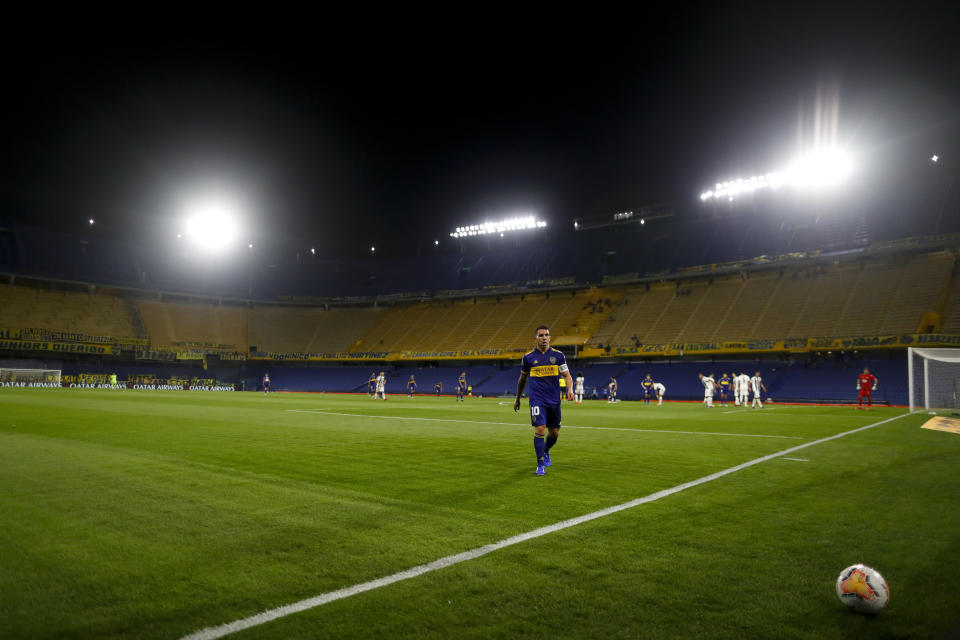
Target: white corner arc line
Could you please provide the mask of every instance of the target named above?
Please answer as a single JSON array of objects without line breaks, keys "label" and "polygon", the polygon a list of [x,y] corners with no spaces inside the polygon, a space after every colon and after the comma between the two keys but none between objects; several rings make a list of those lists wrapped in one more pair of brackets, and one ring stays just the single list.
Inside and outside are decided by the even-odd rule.
[{"label": "white corner arc line", "polygon": [[787,454],[873,428],[910,415],[906,413],[885,420],[821,439],[805,443],[737,465],[721,471],[627,502],[546,526],[493,543],[452,555],[380,578],[316,596],[214,627],[208,627],[185,636],[180,640],[213,640],[287,616],[298,613],[332,602],[484,556],[501,549],[667,497],[677,493]]},{"label": "white corner arc line", "polygon": [[[286,412],[308,413],[354,417],[437,422],[517,426],[525,426],[520,423],[471,420],[419,417],[360,414],[339,412],[317,409],[313,410],[297,409],[285,409]],[[564,425],[561,428],[574,429],[628,431],[646,433],[656,433],[690,435],[737,437],[770,438],[777,439],[804,439],[798,436],[775,435],[769,434],[749,434],[718,432],[684,431],[676,430],[662,430],[631,428]]]}]

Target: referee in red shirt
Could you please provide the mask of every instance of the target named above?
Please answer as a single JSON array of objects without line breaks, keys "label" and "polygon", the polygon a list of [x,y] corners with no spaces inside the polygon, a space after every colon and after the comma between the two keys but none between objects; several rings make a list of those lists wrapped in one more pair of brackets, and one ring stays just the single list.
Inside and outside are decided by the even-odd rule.
[{"label": "referee in red shirt", "polygon": [[857,409],[863,409],[862,404],[865,396],[867,400],[867,410],[869,410],[872,403],[871,394],[877,387],[878,379],[870,373],[868,368],[864,368],[863,373],[858,376],[857,387],[859,394]]}]

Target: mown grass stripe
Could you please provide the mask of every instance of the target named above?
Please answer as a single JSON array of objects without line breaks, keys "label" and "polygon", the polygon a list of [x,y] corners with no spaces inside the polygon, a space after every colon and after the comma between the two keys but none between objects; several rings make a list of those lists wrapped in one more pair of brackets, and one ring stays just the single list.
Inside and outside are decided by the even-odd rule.
[{"label": "mown grass stripe", "polygon": [[441,558],[432,562],[369,581],[272,609],[215,627],[208,627],[183,637],[183,640],[213,640],[332,602],[389,585],[484,556],[498,550],[661,499],[762,463],[803,449],[858,433],[905,417],[910,414],[906,413],[882,421],[802,444],[752,460],[706,476],[637,499],[543,527],[474,549]]},{"label": "mown grass stripe", "polygon": [[[779,439],[804,439],[798,436],[773,435],[769,434],[748,434],[717,432],[643,429],[624,427],[607,427],[565,425],[561,428],[572,429],[606,430],[689,435],[698,435],[736,437],[770,438]],[[287,412],[308,413],[354,417],[437,422],[479,424],[515,426],[525,426],[525,424],[519,423],[439,418],[375,415],[338,412],[323,410],[286,409]]]}]

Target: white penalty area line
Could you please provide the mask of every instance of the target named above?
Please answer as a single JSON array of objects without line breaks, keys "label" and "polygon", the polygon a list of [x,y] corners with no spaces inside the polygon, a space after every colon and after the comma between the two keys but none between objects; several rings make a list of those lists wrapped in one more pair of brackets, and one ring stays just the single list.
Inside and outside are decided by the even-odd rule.
[{"label": "white penalty area line", "polygon": [[[773,435],[765,434],[749,434],[718,432],[684,431],[674,430],[661,430],[630,428],[563,425],[563,429],[581,429],[627,431],[647,433],[714,436],[786,439],[804,439],[798,436]],[[291,412],[369,418],[456,423],[515,426],[523,426],[523,424],[503,422],[420,417],[411,417],[387,415],[374,415],[337,412],[321,409],[308,410],[292,409],[288,409],[284,411]]]},{"label": "white penalty area line", "polygon": [[906,417],[908,413],[838,434],[802,444],[740,464],[718,472],[630,501],[543,527],[490,544],[443,558],[380,578],[316,596],[215,627],[208,627],[183,637],[183,640],[212,640],[335,601],[386,586],[481,557],[502,549],[661,499],[779,457],[810,447],[870,429]]}]

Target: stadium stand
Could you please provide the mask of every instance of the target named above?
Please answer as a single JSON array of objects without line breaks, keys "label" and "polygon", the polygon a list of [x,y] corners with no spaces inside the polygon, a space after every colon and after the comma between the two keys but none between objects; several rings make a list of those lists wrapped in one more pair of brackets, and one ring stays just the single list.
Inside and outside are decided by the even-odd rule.
[{"label": "stadium stand", "polygon": [[548,321],[553,335],[565,344],[584,343],[590,336],[581,329],[584,308],[597,303],[605,293],[601,290],[562,291],[552,294],[534,293],[523,296],[484,297],[453,301],[424,302],[398,306],[387,311],[356,343],[352,351],[451,351],[469,349],[490,349],[521,350],[530,346],[535,327]]},{"label": "stadium stand", "polygon": [[52,290],[16,285],[0,284],[0,328],[25,328],[119,338],[139,338],[130,309],[125,300],[116,296],[103,294]]},{"label": "stadium stand", "polygon": [[136,304],[151,339],[151,344],[156,347],[176,346],[187,342],[220,345],[225,348],[247,351],[249,345],[255,345],[259,351],[283,353],[311,353],[344,352],[354,345],[359,334],[379,318],[383,311],[378,308],[337,308],[333,309],[288,307],[265,305],[255,305],[250,308],[207,304],[189,304],[139,300]]},{"label": "stadium stand", "polygon": [[605,319],[604,323],[600,326],[591,341],[601,344],[627,344],[631,342],[630,337],[636,335],[640,342],[649,342],[648,334],[663,316],[669,304],[676,295],[676,286],[672,284],[651,285],[649,289],[642,287],[632,287],[624,290],[618,305]]},{"label": "stadium stand", "polygon": [[819,270],[808,277],[810,283],[798,312],[790,329],[780,337],[795,338],[829,336],[833,327],[837,322],[852,292],[858,273],[855,265],[844,265],[837,268]]},{"label": "stadium stand", "polygon": [[731,292],[730,303],[718,322],[714,333],[710,338],[718,340],[722,339],[739,341],[765,337],[753,331],[760,329],[758,319],[771,308],[768,304],[781,281],[776,272],[758,272],[745,279],[735,293]]},{"label": "stadium stand", "polygon": [[249,345],[256,345],[261,352],[293,353],[322,353],[345,352],[353,346],[364,330],[378,320],[383,311],[377,307],[363,308],[338,308],[326,310],[322,308],[304,308],[257,305],[249,309]]},{"label": "stadium stand", "polygon": [[245,326],[242,317],[244,309],[223,307],[206,304],[185,304],[140,300],[136,304],[143,322],[150,336],[152,346],[163,347],[186,342],[228,345],[236,349],[245,344]]},{"label": "stadium stand", "polygon": [[923,312],[935,310],[937,303],[937,299],[943,287],[948,284],[955,256],[945,252],[918,255],[909,260],[900,274],[898,282],[883,322],[880,327],[880,333],[910,332],[917,330]]},{"label": "stadium stand", "polygon": [[960,274],[954,273],[947,298],[944,302],[943,317],[943,322],[941,328],[941,332],[949,334],[960,335]]}]

